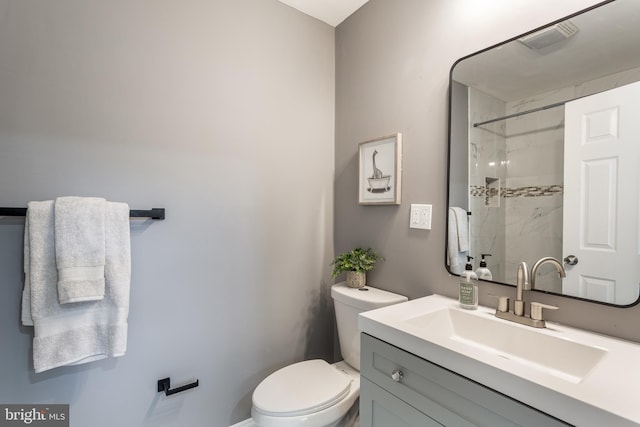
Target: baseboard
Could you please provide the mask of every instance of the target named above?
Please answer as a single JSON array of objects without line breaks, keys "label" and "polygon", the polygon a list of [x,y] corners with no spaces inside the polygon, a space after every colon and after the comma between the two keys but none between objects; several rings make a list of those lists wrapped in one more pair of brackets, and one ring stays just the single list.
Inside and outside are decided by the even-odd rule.
[{"label": "baseboard", "polygon": [[242,421],[231,426],[229,427],[256,427],[256,425],[251,418],[246,420]]}]

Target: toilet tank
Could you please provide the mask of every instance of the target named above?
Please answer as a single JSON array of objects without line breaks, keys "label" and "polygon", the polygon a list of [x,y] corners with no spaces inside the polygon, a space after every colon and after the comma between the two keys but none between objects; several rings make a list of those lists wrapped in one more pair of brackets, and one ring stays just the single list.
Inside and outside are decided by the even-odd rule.
[{"label": "toilet tank", "polygon": [[358,314],[367,311],[407,301],[407,297],[379,289],[367,286],[363,288],[351,288],[347,286],[345,282],[332,285],[331,294],[334,301],[336,320],[341,351],[343,359],[352,367],[360,370],[360,333],[358,327]]}]

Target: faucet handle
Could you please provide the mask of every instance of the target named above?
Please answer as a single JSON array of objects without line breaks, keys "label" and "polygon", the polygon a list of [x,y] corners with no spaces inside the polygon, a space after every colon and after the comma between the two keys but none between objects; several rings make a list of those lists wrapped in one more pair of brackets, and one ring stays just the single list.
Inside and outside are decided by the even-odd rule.
[{"label": "faucet handle", "polygon": [[505,296],[501,296],[493,294],[487,294],[490,296],[497,299],[498,301],[497,311],[502,312],[508,312],[509,310],[509,297]]},{"label": "faucet handle", "polygon": [[543,320],[543,309],[557,310],[558,308],[559,307],[536,302],[532,302],[531,305],[531,313],[530,315],[532,320]]}]

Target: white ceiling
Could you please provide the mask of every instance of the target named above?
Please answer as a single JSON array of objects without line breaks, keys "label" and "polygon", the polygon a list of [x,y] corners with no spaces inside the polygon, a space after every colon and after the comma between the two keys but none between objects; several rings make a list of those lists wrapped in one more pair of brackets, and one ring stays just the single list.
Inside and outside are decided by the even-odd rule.
[{"label": "white ceiling", "polygon": [[344,20],[369,0],[278,0],[306,14],[316,18],[334,27],[338,25]]}]

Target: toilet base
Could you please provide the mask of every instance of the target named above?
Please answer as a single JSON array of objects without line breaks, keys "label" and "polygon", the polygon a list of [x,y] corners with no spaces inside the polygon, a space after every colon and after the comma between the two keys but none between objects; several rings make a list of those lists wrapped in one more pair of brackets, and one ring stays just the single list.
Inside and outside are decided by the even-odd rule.
[{"label": "toilet base", "polygon": [[[359,427],[359,414],[358,401],[356,401],[345,417],[342,418],[336,425],[336,427]],[[259,427],[251,418],[242,421],[229,427]]]}]

